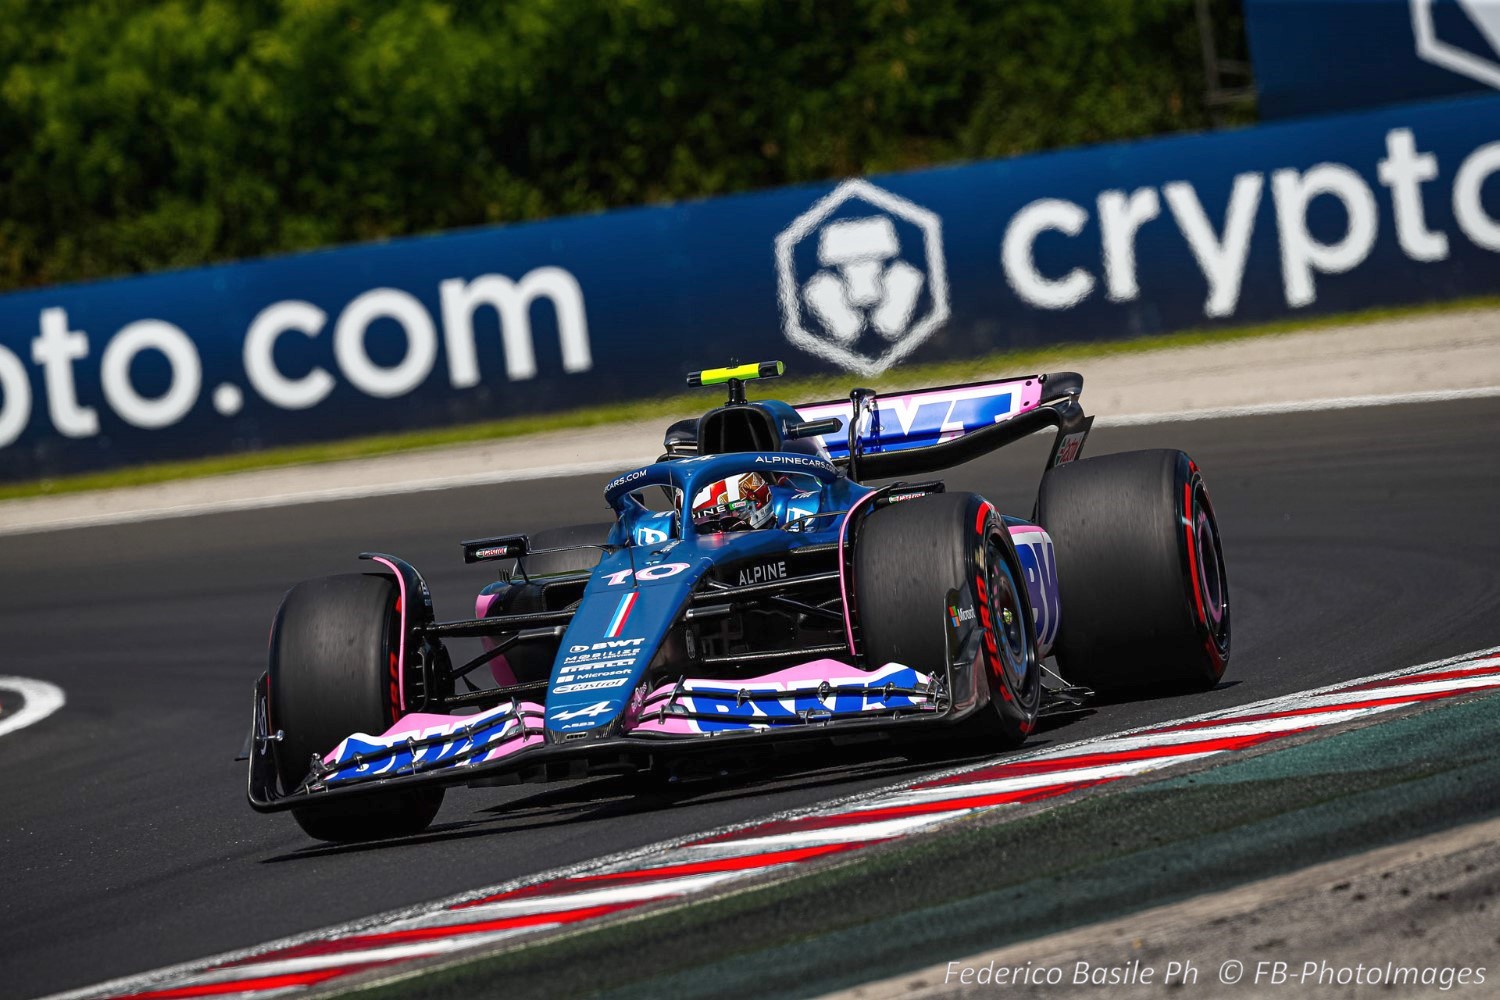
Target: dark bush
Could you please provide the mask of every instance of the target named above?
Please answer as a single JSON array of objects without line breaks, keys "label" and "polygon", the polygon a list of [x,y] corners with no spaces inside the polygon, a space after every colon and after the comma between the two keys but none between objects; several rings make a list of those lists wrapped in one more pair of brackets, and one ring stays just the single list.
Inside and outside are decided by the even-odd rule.
[{"label": "dark bush", "polygon": [[528,219],[1205,126],[1208,122],[1192,0],[509,0],[499,3],[201,0],[77,4],[0,0],[0,287],[8,288],[194,264],[460,226]]}]

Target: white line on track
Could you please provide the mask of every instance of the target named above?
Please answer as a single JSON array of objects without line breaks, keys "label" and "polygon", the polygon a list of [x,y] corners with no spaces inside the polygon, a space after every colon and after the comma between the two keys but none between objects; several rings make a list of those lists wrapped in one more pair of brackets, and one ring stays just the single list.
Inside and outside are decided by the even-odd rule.
[{"label": "white line on track", "polygon": [[1500,397],[1500,385],[1474,388],[1412,392],[1406,393],[1322,398],[1193,410],[1115,416],[1103,415],[1096,417],[1095,425],[1101,427],[1125,427],[1215,419],[1414,404]]},{"label": "white line on track", "polygon": [[[504,468],[451,476],[407,479],[399,482],[373,483],[246,497],[235,497],[191,503],[101,512],[47,520],[0,523],[0,536],[29,534],[88,527],[157,521],[211,514],[240,512],[308,504],[369,498],[577,476],[614,474],[635,464],[629,455],[614,459],[528,468]],[[1500,397],[1500,385],[1465,389],[1344,397],[1332,397],[1230,407],[1096,417],[1097,427],[1130,427],[1205,420]]]},{"label": "white line on track", "polygon": [[122,511],[111,511],[26,523],[0,524],[0,536],[39,533],[67,529],[168,520],[209,514],[230,513],[325,502],[349,500],[576,476],[613,474],[630,465],[629,458],[524,469],[503,469],[460,475],[297,491],[263,496],[241,497]]},{"label": "white line on track", "polygon": [[66,698],[62,689],[50,683],[21,677],[0,676],[0,689],[18,692],[23,699],[22,705],[18,710],[0,715],[0,737],[40,721],[55,712],[65,704]]}]

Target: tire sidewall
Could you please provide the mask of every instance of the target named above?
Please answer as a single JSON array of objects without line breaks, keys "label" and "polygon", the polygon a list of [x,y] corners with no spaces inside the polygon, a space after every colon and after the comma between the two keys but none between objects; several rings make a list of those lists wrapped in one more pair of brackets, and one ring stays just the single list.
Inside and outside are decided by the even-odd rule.
[{"label": "tire sidewall", "polygon": [[[306,581],[288,592],[274,620],[270,645],[270,724],[286,735],[272,746],[283,791],[292,793],[307,775],[312,757],[330,752],[339,741],[355,732],[382,733],[403,714],[396,673],[401,636],[400,587],[385,574],[351,574]],[[411,835],[426,829],[443,803],[442,787],[387,792],[349,801],[298,805],[291,810],[296,822],[314,839],[342,842]]]},{"label": "tire sidewall", "polygon": [[[274,747],[283,788],[290,791],[307,775],[312,754],[328,754],[340,740],[355,732],[383,733],[402,713],[395,674],[399,640],[399,589],[391,578],[378,574],[354,574],[306,581],[288,592],[277,612],[271,633],[269,665],[271,727],[285,731],[284,739]],[[368,669],[354,670],[332,691],[333,678],[318,675],[328,665],[311,662],[320,650],[305,643],[310,618],[317,623],[325,595],[354,587],[356,580],[378,595],[383,608],[367,625],[372,634],[345,625],[348,634],[331,636],[363,649],[356,659],[369,662]]]},{"label": "tire sidewall", "polygon": [[1179,522],[1182,526],[1180,550],[1184,568],[1185,601],[1197,635],[1207,657],[1205,682],[1216,683],[1226,670],[1231,648],[1231,611],[1227,570],[1214,509],[1198,466],[1188,455],[1179,452],[1177,479],[1179,486],[1177,493]]},{"label": "tire sidewall", "polygon": [[1182,450],[1156,449],[1115,453],[1077,461],[1048,471],[1042,479],[1037,508],[1038,521],[1054,540],[1062,621],[1053,652],[1065,678],[1107,696],[1156,688],[1204,689],[1214,687],[1224,675],[1230,655],[1229,585],[1215,513],[1198,466]]},{"label": "tire sidewall", "polygon": [[[1032,609],[1023,571],[1006,528],[992,505],[976,495],[969,506],[973,517],[966,544],[967,582],[974,600],[980,639],[980,656],[990,693],[990,705],[977,710],[998,719],[1000,740],[1011,745],[1020,744],[1034,728],[1041,695],[1041,665],[1037,652]],[[1005,621],[1003,610],[1010,610],[1012,621]]]}]

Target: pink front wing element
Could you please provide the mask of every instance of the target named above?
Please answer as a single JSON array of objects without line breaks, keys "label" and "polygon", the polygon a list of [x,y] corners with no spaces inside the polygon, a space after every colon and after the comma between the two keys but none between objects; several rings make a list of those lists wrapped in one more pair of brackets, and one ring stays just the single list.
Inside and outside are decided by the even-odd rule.
[{"label": "pink front wing element", "polygon": [[70,1000],[128,996],[138,998],[295,995],[314,986],[354,988],[362,971],[404,964],[581,925],[627,911],[719,892],[770,872],[789,878],[826,859],[858,857],[867,846],[931,831],[976,814],[999,814],[1020,804],[1042,802],[1189,761],[1227,757],[1298,734],[1418,704],[1500,689],[1499,648],[1392,673],[1222,710],[1207,715],[1014,755],[947,776],[917,780],[810,808],[798,814],[601,859],[576,869],[549,873],[304,936],[104,984],[68,995]]},{"label": "pink front wing element", "polygon": [[[407,737],[422,738],[449,734],[458,739],[464,738],[464,730],[484,725],[486,721],[499,719],[515,712],[524,727],[528,720],[540,723],[545,717],[544,706],[531,702],[520,702],[513,710],[510,702],[474,715],[451,715],[428,713],[410,713],[377,737],[360,733],[350,734],[366,743],[394,745]],[[542,738],[539,728],[523,735],[521,728],[503,737],[501,743],[481,758],[485,762],[496,760],[522,749],[541,744]],[[322,758],[325,764],[334,764],[344,749],[347,738]]]},{"label": "pink front wing element", "polygon": [[[527,749],[543,745],[545,741],[543,734],[537,730],[531,730],[519,739],[513,739],[503,743],[483,756],[482,762],[489,762],[501,759]],[[538,721],[543,717],[539,708],[537,715]]]},{"label": "pink front wing element", "polygon": [[[674,700],[674,693],[685,699],[712,694],[733,696],[736,692],[761,693],[786,693],[783,703],[818,695],[824,683],[830,688],[862,686],[876,689],[898,675],[915,674],[918,686],[934,685],[934,678],[897,663],[889,663],[874,671],[866,672],[839,661],[823,658],[757,677],[731,680],[691,678],[658,687],[633,708],[627,719],[628,731],[680,735],[699,735],[706,731],[697,721],[668,714],[664,711]],[[865,700],[864,705],[871,712],[888,711],[882,702]],[[831,692],[819,702],[829,708],[839,696]],[[935,696],[928,707],[914,710],[936,710]]]}]

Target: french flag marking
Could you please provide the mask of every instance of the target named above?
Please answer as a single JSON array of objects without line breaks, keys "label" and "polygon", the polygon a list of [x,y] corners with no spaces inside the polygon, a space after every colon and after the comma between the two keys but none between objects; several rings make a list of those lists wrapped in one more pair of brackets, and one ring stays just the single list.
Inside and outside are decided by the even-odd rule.
[{"label": "french flag marking", "polygon": [[615,638],[619,637],[629,617],[638,596],[638,591],[631,591],[622,597],[605,634],[605,638]]}]

